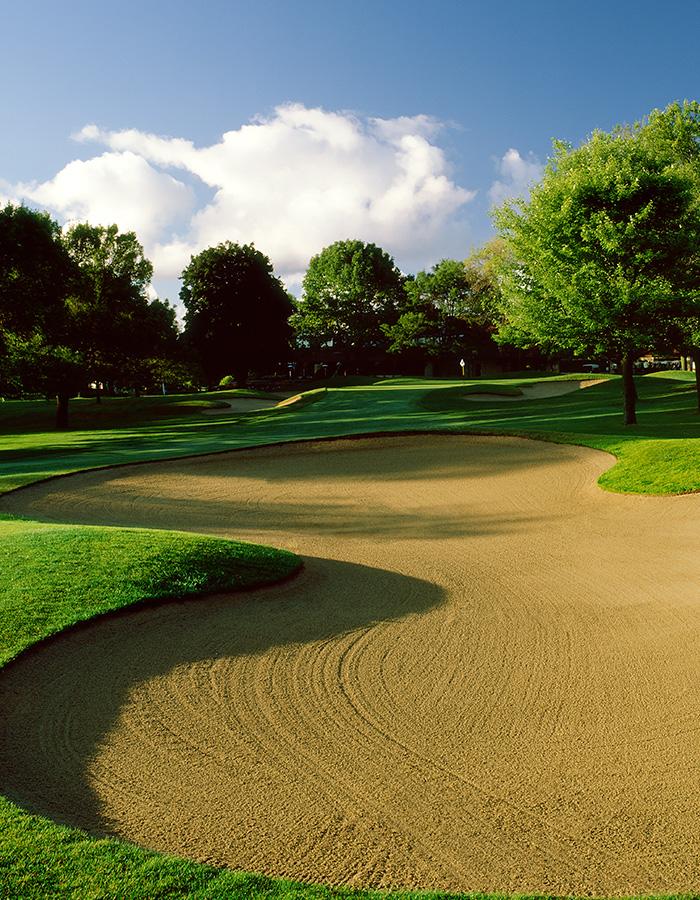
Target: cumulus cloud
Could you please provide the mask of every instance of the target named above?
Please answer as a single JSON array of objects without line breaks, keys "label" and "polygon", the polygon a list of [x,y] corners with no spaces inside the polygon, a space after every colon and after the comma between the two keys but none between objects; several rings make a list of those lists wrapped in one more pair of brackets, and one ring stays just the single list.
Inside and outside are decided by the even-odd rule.
[{"label": "cumulus cloud", "polygon": [[[193,253],[224,240],[251,242],[270,256],[277,271],[290,282],[297,282],[310,257],[335,240],[356,237],[380,244],[400,260],[412,260],[428,266],[444,255],[446,235],[454,243],[454,218],[475,194],[452,181],[445,153],[435,141],[441,125],[427,115],[389,119],[359,117],[291,103],[224,134],[219,142],[202,148],[183,138],[167,138],[135,130],[109,131],[90,124],[73,137],[82,142],[95,142],[108,149],[101,158],[135,159],[150,172],[172,181],[159,183],[167,200],[165,209],[156,196],[140,198],[142,223],[137,232],[149,236],[148,249],[160,276],[176,277]],[[185,227],[169,227],[185,199],[182,177],[193,178],[211,191],[211,197],[192,212]],[[37,185],[33,198],[46,203],[52,200],[50,189]],[[113,202],[105,189],[105,204]]]},{"label": "cumulus cloud", "polygon": [[524,159],[517,149],[511,147],[497,163],[497,172],[500,177],[493,182],[489,190],[488,195],[492,205],[499,205],[509,199],[525,197],[529,194],[530,187],[542,177],[544,168],[540,161],[531,153]]},{"label": "cumulus cloud", "polygon": [[107,225],[115,223],[123,230],[134,230],[146,244],[156,241],[161,233],[192,212],[194,201],[192,189],[169,174],[155,170],[142,156],[130,151],[120,152],[107,152],[88,160],[75,160],[66,165],[54,178],[42,183],[27,183],[15,185],[13,190],[14,196],[50,210],[65,222],[89,221],[93,224]]},{"label": "cumulus cloud", "polygon": [[355,238],[376,242],[390,252],[407,272],[428,267],[444,256],[465,254],[469,240],[461,211],[476,194],[454,182],[445,152],[438,142],[442,124],[428,115],[380,119],[289,104],[277,107],[269,117],[257,117],[205,147],[183,137],[163,137],[134,129],[111,131],[90,123],[72,136],[79,144],[98,146],[95,155],[73,160],[47,181],[9,184],[0,180],[0,199],[25,202],[48,210],[63,223],[117,224],[122,230],[135,230],[155,267],[155,283],[167,281],[170,288],[192,254],[225,240],[251,243],[270,256],[276,270],[291,287],[298,287],[310,258],[336,239]]}]

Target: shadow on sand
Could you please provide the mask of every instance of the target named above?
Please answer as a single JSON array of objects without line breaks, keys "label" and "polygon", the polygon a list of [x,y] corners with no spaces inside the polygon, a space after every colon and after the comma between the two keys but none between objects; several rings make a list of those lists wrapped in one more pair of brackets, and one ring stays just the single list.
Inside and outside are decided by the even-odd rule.
[{"label": "shadow on sand", "polygon": [[[380,623],[421,613],[443,602],[443,591],[431,583],[380,569],[311,557],[300,575],[285,583],[247,593],[171,602],[111,614],[74,628],[38,644],[0,672],[0,786],[1,792],[27,810],[100,835],[117,834],[91,784],[91,768],[134,690],[179,668],[200,665],[194,680],[222,661],[261,654],[275,647],[320,642]],[[207,743],[206,720],[197,719],[197,685],[190,698],[196,709],[174,703],[171,721],[164,722],[164,733],[199,746]],[[176,783],[167,802],[178,803]]]}]

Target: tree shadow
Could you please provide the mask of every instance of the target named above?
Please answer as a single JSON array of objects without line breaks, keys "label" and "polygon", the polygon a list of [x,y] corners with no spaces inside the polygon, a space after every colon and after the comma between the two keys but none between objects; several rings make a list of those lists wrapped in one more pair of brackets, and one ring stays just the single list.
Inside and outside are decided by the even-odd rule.
[{"label": "tree shadow", "polygon": [[[382,623],[422,613],[444,602],[444,591],[430,582],[379,569],[320,558],[308,558],[301,574],[286,583],[245,593],[169,602],[110,614],[70,629],[31,648],[0,672],[0,773],[2,793],[27,810],[98,835],[118,835],[92,786],[92,766],[134,691],[180,668],[199,665],[200,676],[228,660],[262,654],[273,648],[317,644]],[[174,705],[164,733],[201,745],[208,739],[195,715],[183,723],[178,706]],[[196,691],[188,701],[197,705]],[[175,794],[166,802],[177,803]]]}]

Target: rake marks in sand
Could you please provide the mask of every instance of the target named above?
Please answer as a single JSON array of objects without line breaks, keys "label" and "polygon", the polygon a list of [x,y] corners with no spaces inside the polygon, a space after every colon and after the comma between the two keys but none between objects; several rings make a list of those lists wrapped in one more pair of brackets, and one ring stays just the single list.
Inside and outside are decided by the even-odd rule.
[{"label": "rake marks in sand", "polygon": [[700,889],[700,782],[697,771],[700,695],[697,675],[699,626],[698,497],[648,498],[604,494],[594,483],[610,459],[596,451],[517,440],[432,435],[301,445],[92,473],[42,485],[2,500],[2,509],[72,521],[188,528],[287,547],[307,556],[306,570],[296,580],[234,599],[222,597],[131,612],[60,637],[12,666],[0,676],[1,762],[4,789],[27,805],[71,823],[205,861],[302,879],[379,886],[606,894]]}]

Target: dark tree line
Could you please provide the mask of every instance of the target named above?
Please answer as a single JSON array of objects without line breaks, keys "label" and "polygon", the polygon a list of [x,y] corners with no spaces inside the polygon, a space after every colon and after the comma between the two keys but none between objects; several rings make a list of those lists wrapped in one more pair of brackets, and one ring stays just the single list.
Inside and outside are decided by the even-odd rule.
[{"label": "dark tree line", "polygon": [[78,225],[64,233],[48,215],[10,204],[0,210],[0,388],[4,393],[29,392],[55,396],[57,406],[56,423],[58,428],[67,428],[69,399],[92,383],[99,385],[118,379],[122,384],[137,385],[151,375],[151,369],[174,352],[177,336],[174,311],[165,301],[149,300],[146,291],[153,270],[133,232],[119,234],[117,227]]}]

